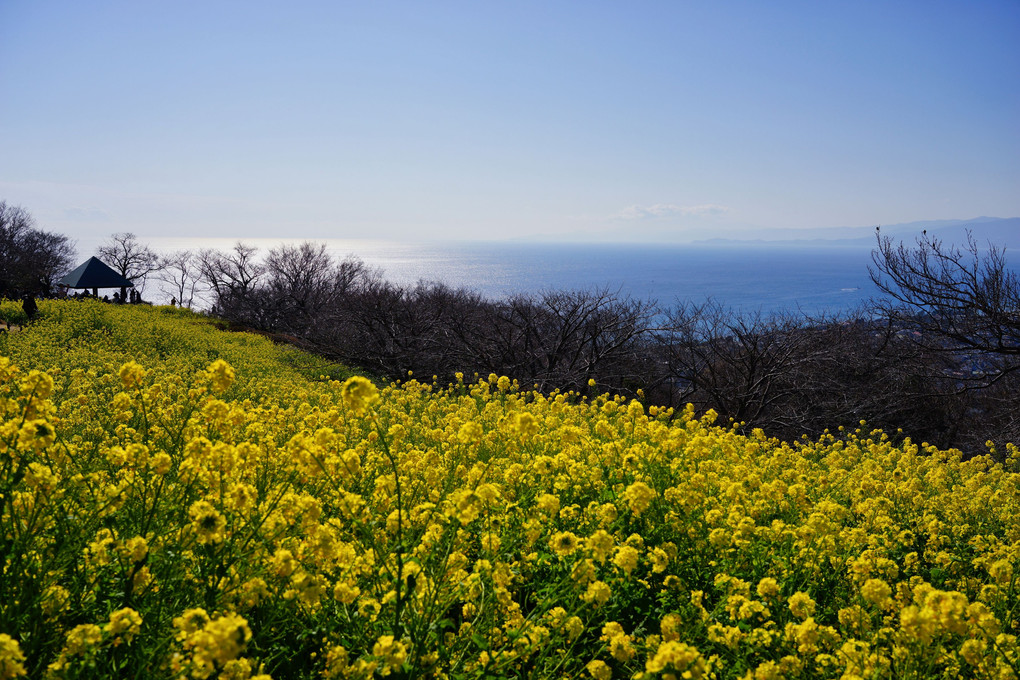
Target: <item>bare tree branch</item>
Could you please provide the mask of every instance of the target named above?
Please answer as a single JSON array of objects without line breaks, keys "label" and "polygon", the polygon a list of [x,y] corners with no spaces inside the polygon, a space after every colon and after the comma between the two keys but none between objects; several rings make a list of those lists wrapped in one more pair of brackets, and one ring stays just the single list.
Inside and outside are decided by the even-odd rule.
[{"label": "bare tree branch", "polygon": [[873,282],[886,297],[878,303],[880,311],[905,331],[913,331],[916,341],[930,351],[949,355],[957,361],[956,373],[964,389],[987,386],[1020,368],[1020,284],[1016,272],[1007,266],[1004,250],[991,245],[983,254],[971,233],[964,248],[946,245],[938,239],[923,234],[911,248],[877,232],[878,245],[872,255],[873,263],[869,270]]}]

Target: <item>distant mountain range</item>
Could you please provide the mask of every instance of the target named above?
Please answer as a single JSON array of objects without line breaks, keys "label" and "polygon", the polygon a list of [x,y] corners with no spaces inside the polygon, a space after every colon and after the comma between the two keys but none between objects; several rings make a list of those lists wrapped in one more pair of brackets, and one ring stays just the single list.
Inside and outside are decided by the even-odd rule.
[{"label": "distant mountain range", "polygon": [[[961,245],[966,243],[968,231],[983,250],[990,244],[1013,250],[1020,249],[1020,217],[1006,218],[978,217],[970,220],[931,220],[880,226],[881,234],[910,243],[927,231],[927,236],[937,238],[946,243]],[[826,245],[875,245],[875,227],[852,227],[756,230],[753,237],[738,236],[695,241],[704,244],[760,244],[791,245],[795,243]]]}]

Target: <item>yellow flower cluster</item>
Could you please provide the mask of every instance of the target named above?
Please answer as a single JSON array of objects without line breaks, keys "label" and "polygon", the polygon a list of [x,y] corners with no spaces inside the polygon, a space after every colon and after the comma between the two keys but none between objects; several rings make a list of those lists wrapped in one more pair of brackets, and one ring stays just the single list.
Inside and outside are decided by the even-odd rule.
[{"label": "yellow flower cluster", "polygon": [[1013,446],[1004,465],[858,429],[792,445],[715,425],[714,414],[648,408],[616,397],[528,392],[507,377],[491,376],[446,387],[409,380],[383,387],[251,335],[220,333],[185,311],[44,302],[39,323],[1,339],[0,411],[0,680],[32,673],[54,677],[252,678],[371,677],[815,678],[930,677],[1017,678],[1020,593],[1020,454]]},{"label": "yellow flower cluster", "polygon": [[241,656],[251,638],[251,631],[246,620],[237,614],[226,614],[211,618],[202,608],[188,609],[173,621],[173,625],[179,631],[175,638],[181,650],[173,656],[172,665],[175,672],[200,680],[210,677],[218,671],[220,677],[235,680],[245,680],[253,677],[251,661]]},{"label": "yellow flower cluster", "polygon": [[25,657],[17,641],[7,634],[0,634],[0,680],[7,680],[28,674],[27,673],[24,665]]}]

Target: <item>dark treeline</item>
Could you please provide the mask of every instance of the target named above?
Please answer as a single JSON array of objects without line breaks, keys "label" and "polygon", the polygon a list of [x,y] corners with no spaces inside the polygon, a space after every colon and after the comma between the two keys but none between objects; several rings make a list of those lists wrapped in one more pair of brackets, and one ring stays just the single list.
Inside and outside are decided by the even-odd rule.
[{"label": "dark treeline", "polygon": [[647,403],[677,407],[692,402],[699,411],[715,410],[721,418],[789,440],[867,421],[869,427],[972,453],[985,451],[985,441],[1020,441],[1017,337],[1017,283],[996,248],[983,256],[973,242],[962,251],[928,239],[909,249],[879,238],[872,276],[884,296],[872,306],[830,317],[783,314],[738,314],[710,301],[667,308],[605,290],[547,292],[491,301],[471,291],[428,282],[405,287],[387,281],[356,259],[334,260],[323,245],[310,243],[273,249],[263,258],[242,243],[227,253],[208,251],[199,254],[201,274],[214,295],[214,313],[237,325],[283,336],[311,350],[394,379],[413,373],[451,382],[456,372],[508,375],[527,387],[588,393],[593,380],[598,390],[644,397]]}]

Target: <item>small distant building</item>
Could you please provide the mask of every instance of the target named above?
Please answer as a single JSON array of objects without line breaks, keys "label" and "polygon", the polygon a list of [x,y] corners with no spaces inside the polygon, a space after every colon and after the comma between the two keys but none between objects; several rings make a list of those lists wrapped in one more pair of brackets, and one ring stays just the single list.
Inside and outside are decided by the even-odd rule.
[{"label": "small distant building", "polygon": [[91,289],[93,296],[98,297],[98,290],[105,288],[118,288],[124,291],[129,287],[133,288],[134,284],[128,279],[122,276],[96,257],[91,257],[57,282],[57,284],[73,289]]}]

